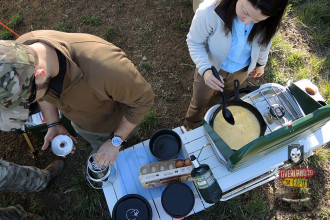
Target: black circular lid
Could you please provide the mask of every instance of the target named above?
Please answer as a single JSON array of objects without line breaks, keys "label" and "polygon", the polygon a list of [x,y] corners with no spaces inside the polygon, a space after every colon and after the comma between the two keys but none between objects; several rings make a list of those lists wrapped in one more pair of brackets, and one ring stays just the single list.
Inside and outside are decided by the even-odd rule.
[{"label": "black circular lid", "polygon": [[180,138],[178,134],[171,130],[167,129],[162,129],[153,134],[153,135],[150,140],[150,148],[151,152],[157,159],[162,160],[169,160],[177,157],[181,150],[181,145],[182,143]]},{"label": "black circular lid", "polygon": [[174,182],[176,183],[172,183],[166,187],[162,194],[161,198],[161,202],[163,207],[167,214],[174,218],[182,218],[188,215],[194,207],[195,201],[194,195],[190,187],[183,183],[179,182]]},{"label": "black circular lid", "polygon": [[135,194],[129,194],[119,199],[115,205],[112,212],[112,218],[115,220],[121,220],[125,219],[130,220],[151,220],[152,218],[152,210],[150,205],[148,201],[143,197],[139,195]]}]

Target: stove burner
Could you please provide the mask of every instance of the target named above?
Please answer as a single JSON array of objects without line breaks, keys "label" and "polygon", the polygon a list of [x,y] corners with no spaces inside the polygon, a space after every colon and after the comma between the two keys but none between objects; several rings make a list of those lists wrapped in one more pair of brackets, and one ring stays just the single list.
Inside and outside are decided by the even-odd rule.
[{"label": "stove burner", "polygon": [[282,106],[278,104],[273,104],[275,105],[270,106],[270,115],[275,118],[281,118],[285,115],[285,111],[283,107],[284,106]]}]

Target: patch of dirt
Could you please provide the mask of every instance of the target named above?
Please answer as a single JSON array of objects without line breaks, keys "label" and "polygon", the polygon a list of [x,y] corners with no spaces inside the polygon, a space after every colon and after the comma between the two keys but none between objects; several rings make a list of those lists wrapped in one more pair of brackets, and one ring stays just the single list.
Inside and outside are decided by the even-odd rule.
[{"label": "patch of dirt", "polygon": [[[12,15],[19,13],[24,19],[23,24],[13,28],[19,35],[33,30],[46,29],[53,29],[60,26],[70,32],[81,32],[93,34],[104,38],[123,49],[147,81],[151,83],[156,96],[154,108],[156,112],[159,124],[155,130],[162,128],[173,128],[183,125],[184,117],[189,104],[192,92],[193,72],[195,67],[190,58],[185,40],[193,15],[192,6],[188,0],[177,1],[173,0],[113,0],[109,1],[97,0],[37,0],[27,1],[1,1],[1,22],[8,23]],[[72,177],[78,173],[84,176],[85,164],[91,148],[84,146],[78,148],[75,154],[67,157],[65,171],[48,186],[44,191],[36,193],[11,193],[1,192],[0,206],[21,204],[26,210],[40,214],[55,213],[59,216],[63,216],[77,203],[71,181]],[[47,164],[57,158],[50,150],[44,151],[40,150],[43,140],[41,135],[35,132],[28,133],[33,144],[39,152],[37,158],[34,158],[21,132],[0,132],[0,157],[8,161],[23,165],[35,166],[41,168],[45,168]],[[95,210],[94,219],[108,219],[108,208],[103,196]],[[251,77],[241,86],[254,85],[260,85],[267,82],[264,77],[256,79]],[[88,16],[98,16],[102,22],[87,24]],[[140,63],[150,61],[150,68],[144,68]],[[296,43],[304,43],[301,36],[297,35]],[[106,28],[111,28],[111,33],[105,36]],[[80,143],[84,143],[83,139],[79,139]],[[329,172],[326,176],[329,180]],[[76,219],[72,217],[68,219]]]}]

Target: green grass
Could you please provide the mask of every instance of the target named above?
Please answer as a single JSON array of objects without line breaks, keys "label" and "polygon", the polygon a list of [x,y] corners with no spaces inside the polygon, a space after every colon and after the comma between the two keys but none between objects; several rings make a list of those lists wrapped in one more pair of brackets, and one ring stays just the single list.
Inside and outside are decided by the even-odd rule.
[{"label": "green grass", "polygon": [[19,14],[17,13],[13,15],[10,20],[7,26],[13,29],[17,28],[23,21],[23,17]]},{"label": "green grass", "polygon": [[89,15],[87,16],[82,16],[81,18],[81,22],[86,25],[91,26],[100,26],[103,22],[101,18],[97,16],[93,15]]},{"label": "green grass", "polygon": [[[251,219],[264,219],[265,216],[268,211],[266,201],[264,201],[258,192],[250,192],[249,195],[250,198],[246,204],[244,205],[244,209],[245,211]],[[252,199],[251,196],[250,196],[252,193]]]},{"label": "green grass", "polygon": [[77,149],[81,150],[86,153],[87,153],[87,154],[91,152],[92,148],[91,149],[90,143],[83,139],[80,139],[78,142],[77,147],[76,145]]},{"label": "green grass", "polygon": [[172,24],[173,23],[175,29],[179,31],[185,32],[189,30],[190,26],[190,23],[186,23],[182,18],[176,18],[172,20]]},{"label": "green grass", "polygon": [[119,30],[110,26],[108,26],[105,30],[103,35],[104,39],[110,42],[112,42],[113,41],[115,37],[119,35]]},{"label": "green grass", "polygon": [[29,211],[32,213],[41,213],[43,209],[41,208],[43,207],[40,207],[39,203],[35,201],[32,201],[32,203],[30,205]]},{"label": "green grass", "polygon": [[53,27],[54,30],[65,32],[75,32],[72,29],[72,25],[65,21],[61,21],[63,22],[58,23],[55,25]]},{"label": "green grass", "polygon": [[321,88],[322,89],[320,89],[328,103],[330,103],[330,82],[328,78],[324,81],[324,82]]},{"label": "green grass", "polygon": [[140,62],[142,63],[140,64],[142,69],[143,69],[147,70],[151,68],[151,64],[150,61],[142,61],[144,62]]},{"label": "green grass", "polygon": [[[20,23],[21,25],[23,21],[23,17],[20,14],[16,13],[11,17],[9,22],[8,22],[7,26],[14,31],[19,27]],[[11,32],[8,30],[3,28],[2,32],[1,30],[0,33],[0,39],[4,40],[8,40],[13,38],[15,35]]]},{"label": "green grass", "polygon": [[[292,1],[286,16],[293,18],[289,22],[296,22],[296,26],[300,29],[304,30],[304,38],[305,36],[308,44],[296,45],[291,42],[289,37],[290,31],[285,33],[280,31],[276,34],[272,41],[273,44],[271,50],[265,76],[268,81],[282,84],[289,80],[298,81],[301,79],[309,79],[319,87],[325,99],[330,101],[330,85],[329,81],[330,69],[330,60],[328,46],[329,48],[330,22],[330,11],[328,6],[327,8],[327,1],[323,0],[311,3],[299,0]],[[309,45],[313,46],[314,50],[310,49]]]},{"label": "green grass", "polygon": [[5,29],[6,30],[2,30],[0,33],[0,39],[4,40],[8,40],[13,38],[15,35],[11,32],[9,30]]},{"label": "green grass", "polygon": [[286,59],[286,65],[288,65],[288,67],[296,70],[297,69],[302,65],[304,60],[304,55],[300,52],[302,51],[293,51],[295,52],[291,52],[290,56]]},{"label": "green grass", "polygon": [[6,7],[2,8],[0,10],[0,15],[1,15],[5,14],[8,10],[8,8]]},{"label": "green grass", "polygon": [[43,213],[45,214],[41,215],[43,216],[43,219],[52,220],[63,220],[63,217],[57,213],[51,212],[47,212],[49,211]]},{"label": "green grass", "polygon": [[242,219],[242,211],[241,206],[242,208],[241,195],[240,197],[231,199],[225,202],[221,202],[217,203],[210,207],[204,212],[199,213],[191,216],[189,216],[189,220],[205,220],[236,219]]},{"label": "green grass", "polygon": [[167,1],[162,1],[161,4],[163,8],[171,8],[174,3],[175,5],[175,0],[165,0]]},{"label": "green grass", "polygon": [[162,97],[167,101],[165,102],[172,102],[178,99],[177,98],[176,92],[168,90],[166,91],[164,91],[161,96]]},{"label": "green grass", "polygon": [[147,113],[144,117],[140,124],[139,125],[140,128],[144,130],[154,130],[159,124],[156,113],[157,112],[153,109]]},{"label": "green grass", "polygon": [[278,83],[279,84],[283,85],[287,82],[286,81],[280,74],[280,70],[279,67],[280,65],[278,59],[275,57],[271,57],[268,61],[267,67],[266,67],[265,71],[264,76],[268,82]]},{"label": "green grass", "polygon": [[152,109],[145,115],[143,119],[140,123],[138,129],[139,132],[141,137],[141,140],[148,139],[150,136],[156,129],[159,125],[158,117],[157,117],[155,109]]},{"label": "green grass", "polygon": [[10,205],[11,204],[10,199],[5,197],[1,197],[0,200],[0,207],[6,207]]},{"label": "green grass", "polygon": [[299,10],[299,14],[297,18],[298,20],[299,21],[310,26],[311,26],[310,31],[310,35],[311,39],[315,41],[318,45],[323,46],[329,47],[330,45],[330,29],[329,25],[330,21],[330,9],[328,4],[329,2],[325,0],[319,0],[310,4],[304,4],[300,6]]},{"label": "green grass", "polygon": [[192,1],[188,0],[181,0],[181,2],[180,0],[181,4],[185,6],[186,7],[192,7]]},{"label": "green grass", "polygon": [[272,42],[273,44],[271,50],[267,67],[270,71],[266,71],[265,76],[268,81],[282,84],[289,80],[297,81],[305,78],[309,79],[313,82],[320,86],[323,80],[322,81],[321,77],[328,74],[323,73],[329,71],[327,63],[327,57],[320,57],[320,55],[310,52],[308,48],[301,47],[295,48],[298,46],[291,43],[285,35],[281,31],[277,33]]},{"label": "green grass", "polygon": [[116,4],[118,5],[117,6],[118,10],[121,10],[124,6],[125,8],[125,3],[124,2],[120,2]]},{"label": "green grass", "polygon": [[313,156],[308,159],[308,163],[309,163],[314,166],[319,167],[323,164],[329,161],[330,159],[330,150],[329,148],[321,147],[320,149],[319,147],[317,154]]},{"label": "green grass", "polygon": [[103,191],[101,190],[96,190],[92,188],[89,184],[86,179],[84,170],[78,170],[72,177],[70,180],[70,189],[74,192],[71,199],[72,201],[72,205],[68,211],[67,209],[67,217],[70,219],[97,219],[97,211],[96,207],[100,205],[100,200],[104,200]]}]

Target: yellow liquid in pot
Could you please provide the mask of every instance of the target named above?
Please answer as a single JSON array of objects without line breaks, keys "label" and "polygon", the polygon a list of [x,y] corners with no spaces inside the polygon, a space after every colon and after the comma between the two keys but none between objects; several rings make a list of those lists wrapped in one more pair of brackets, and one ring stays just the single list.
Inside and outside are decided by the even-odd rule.
[{"label": "yellow liquid in pot", "polygon": [[225,121],[224,116],[223,118],[222,110],[218,112],[214,120],[213,128],[218,135],[225,141],[228,146],[234,150],[238,150],[239,149],[248,143],[259,137],[260,133],[260,125],[258,120],[254,114],[246,108],[238,106],[229,106],[227,107],[233,115],[235,122],[234,126]]}]

